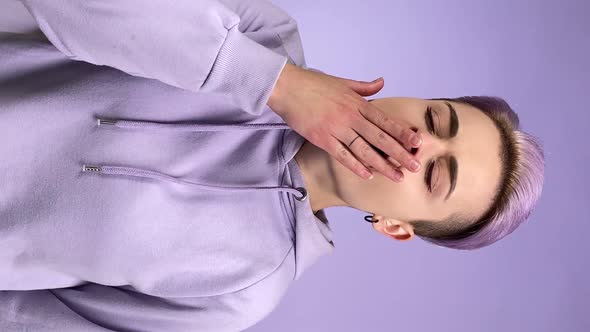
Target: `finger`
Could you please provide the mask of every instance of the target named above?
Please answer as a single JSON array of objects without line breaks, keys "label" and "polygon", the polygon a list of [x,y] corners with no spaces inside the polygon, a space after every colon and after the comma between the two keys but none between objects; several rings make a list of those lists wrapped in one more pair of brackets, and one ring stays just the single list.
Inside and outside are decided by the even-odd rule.
[{"label": "finger", "polygon": [[327,145],[327,150],[331,156],[337,160],[343,165],[349,169],[363,179],[367,180],[373,175],[371,171],[360,162],[346,146],[333,136],[331,136]]},{"label": "finger", "polygon": [[[411,145],[413,144],[408,143],[408,140],[402,141],[399,140],[395,137],[391,137],[394,139],[403,147],[413,155],[412,150],[417,149]],[[397,124],[403,127],[404,127],[404,125],[399,123]],[[412,126],[411,128],[413,128]],[[416,132],[415,130],[414,132]]]},{"label": "finger", "polygon": [[387,177],[396,182],[400,182],[403,178],[403,173],[399,170],[393,165],[388,162],[369,144],[361,136],[356,139],[353,144],[349,147],[355,155],[360,159],[362,163],[371,167]]},{"label": "finger", "polygon": [[[391,163],[391,166],[401,171],[401,169],[399,169],[401,166],[401,164],[396,160],[391,157],[392,156],[384,155],[388,158],[385,159],[390,163]],[[360,160],[361,163],[371,171],[375,170],[374,169],[371,165],[367,165],[363,160]],[[372,147],[373,149],[377,149],[373,146]],[[381,153],[377,152],[381,155]]]},{"label": "finger", "polygon": [[370,105],[360,112],[365,118],[361,118],[357,123],[353,124],[353,128],[366,140],[372,145],[378,148],[388,155],[401,163],[401,165],[411,171],[416,172],[420,170],[420,164],[418,160],[414,158],[412,154],[394,138],[392,136],[396,137],[407,144],[409,140],[415,133],[409,128],[404,127],[387,117],[384,112],[373,105]]},{"label": "finger", "polygon": [[[413,147],[420,147],[422,140],[420,133],[414,131],[409,126],[403,125],[392,119],[381,109],[375,105],[363,99],[362,105],[359,110],[363,116],[368,119],[380,128],[388,133],[393,137],[400,141],[402,145],[409,149]],[[418,141],[416,142],[412,141],[415,137]]]},{"label": "finger", "polygon": [[382,78],[369,82],[360,81],[343,78],[338,77],[338,79],[348,87],[358,94],[362,96],[369,96],[374,94],[380,91],[384,87],[384,82]]},{"label": "finger", "polygon": [[[422,142],[421,134],[417,132],[417,129],[402,124],[390,118],[383,110],[371,103],[363,99],[361,102],[361,107],[359,110],[362,115],[375,125],[387,133],[396,140],[408,150],[410,150],[414,147],[419,147]],[[364,123],[369,124],[365,120]],[[408,153],[407,155],[411,157]]]},{"label": "finger", "polygon": [[401,163],[390,156],[387,157],[387,158],[394,166],[399,168],[400,166],[401,168]]},{"label": "finger", "polygon": [[411,153],[396,140],[376,126],[370,124],[365,126],[371,128],[364,131],[361,134],[364,138],[366,135],[368,143],[378,148],[388,155],[400,164],[398,167],[404,167],[409,170],[414,172],[418,172],[420,168],[420,163]]}]

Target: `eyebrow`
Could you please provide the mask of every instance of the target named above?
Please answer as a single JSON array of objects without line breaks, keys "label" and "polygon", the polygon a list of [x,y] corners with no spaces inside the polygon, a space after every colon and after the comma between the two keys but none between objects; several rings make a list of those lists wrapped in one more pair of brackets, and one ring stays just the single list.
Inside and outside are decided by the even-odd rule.
[{"label": "eyebrow", "polygon": [[[457,177],[458,171],[458,164],[456,158],[453,156],[448,156],[447,158],[449,175],[450,179],[450,185],[449,190],[444,199],[446,202],[454,190],[456,186]],[[450,137],[455,137],[457,134],[459,126],[459,123],[456,111],[452,104],[447,101],[445,101],[450,113]]]},{"label": "eyebrow", "polygon": [[459,125],[458,119],[455,108],[449,102],[445,102],[445,103],[448,107],[450,112],[450,137],[455,137],[458,131]]},{"label": "eyebrow", "polygon": [[456,186],[458,169],[458,165],[457,161],[455,157],[451,155],[447,158],[450,181],[451,184],[449,190],[444,199],[444,201],[447,201],[449,197],[454,190]]}]

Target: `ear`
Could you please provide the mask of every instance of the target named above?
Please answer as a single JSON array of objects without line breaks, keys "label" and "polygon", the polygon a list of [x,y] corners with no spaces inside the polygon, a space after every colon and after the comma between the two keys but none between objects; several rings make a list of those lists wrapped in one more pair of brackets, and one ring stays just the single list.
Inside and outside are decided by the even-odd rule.
[{"label": "ear", "polygon": [[391,218],[387,218],[377,215],[373,215],[373,220],[380,220],[376,223],[373,223],[373,228],[379,232],[383,234],[399,241],[408,241],[414,239],[414,234],[413,227],[407,223]]}]

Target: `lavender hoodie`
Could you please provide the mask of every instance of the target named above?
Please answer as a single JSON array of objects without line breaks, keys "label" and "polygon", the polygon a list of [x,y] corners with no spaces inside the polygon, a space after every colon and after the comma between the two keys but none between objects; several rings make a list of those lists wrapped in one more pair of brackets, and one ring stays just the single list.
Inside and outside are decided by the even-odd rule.
[{"label": "lavender hoodie", "polygon": [[5,34],[0,40],[0,225],[0,331],[241,331],[261,320],[277,306],[290,284],[323,255],[331,253],[334,247],[330,225],[322,209],[313,215],[300,169],[293,157],[306,140],[291,129],[265,104],[286,61],[307,69],[296,22],[279,8],[264,0],[182,0],[170,1],[111,0],[21,0],[43,39],[23,34]]}]

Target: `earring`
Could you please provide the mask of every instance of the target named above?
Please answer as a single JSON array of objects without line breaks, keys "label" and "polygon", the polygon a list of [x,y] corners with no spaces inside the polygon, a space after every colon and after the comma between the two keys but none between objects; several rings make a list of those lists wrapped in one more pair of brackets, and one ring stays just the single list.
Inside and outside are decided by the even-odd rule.
[{"label": "earring", "polygon": [[372,215],[368,215],[364,217],[365,221],[373,223],[376,223],[380,220],[374,219],[376,220],[373,220],[373,216]]}]

